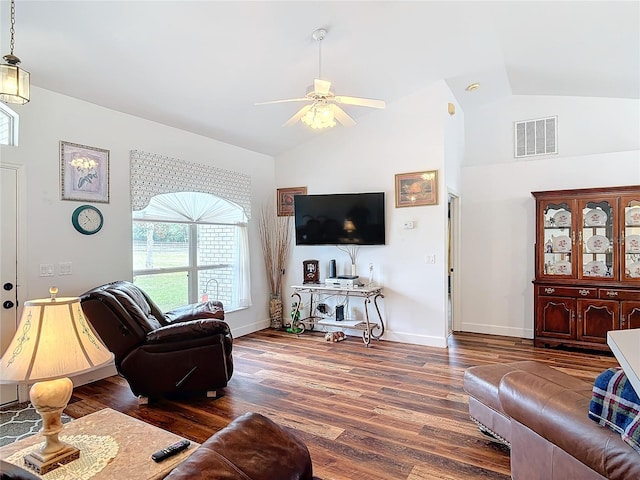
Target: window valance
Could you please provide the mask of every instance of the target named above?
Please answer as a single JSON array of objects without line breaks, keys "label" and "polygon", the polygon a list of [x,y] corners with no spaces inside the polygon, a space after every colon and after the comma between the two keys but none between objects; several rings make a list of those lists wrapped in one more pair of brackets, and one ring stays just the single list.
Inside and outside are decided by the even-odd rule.
[{"label": "window valance", "polygon": [[238,205],[243,209],[247,219],[251,217],[251,179],[249,175],[201,164],[191,163],[169,157],[137,150],[131,150],[130,155],[131,199],[133,211],[142,210],[148,205],[152,197],[162,194],[188,191],[206,193],[220,197]]}]

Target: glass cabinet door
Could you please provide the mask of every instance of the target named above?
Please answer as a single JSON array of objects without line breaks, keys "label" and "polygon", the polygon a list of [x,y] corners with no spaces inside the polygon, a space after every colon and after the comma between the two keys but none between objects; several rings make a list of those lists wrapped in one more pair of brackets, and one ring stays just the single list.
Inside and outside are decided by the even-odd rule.
[{"label": "glass cabinet door", "polygon": [[580,202],[581,221],[580,241],[582,258],[578,277],[593,280],[609,280],[617,276],[615,269],[615,246],[616,236],[614,235],[615,199],[606,200]]},{"label": "glass cabinet door", "polygon": [[541,254],[542,263],[541,267],[543,276],[560,276],[569,277],[574,275],[572,259],[572,247],[574,236],[572,225],[572,203],[560,200],[556,201],[545,201],[542,211],[544,216],[541,230],[542,236],[542,256]]},{"label": "glass cabinet door", "polygon": [[621,212],[621,218],[622,230],[621,234],[623,253],[621,256],[621,274],[623,280],[640,282],[640,194],[636,197],[621,197],[621,203],[622,207]]}]

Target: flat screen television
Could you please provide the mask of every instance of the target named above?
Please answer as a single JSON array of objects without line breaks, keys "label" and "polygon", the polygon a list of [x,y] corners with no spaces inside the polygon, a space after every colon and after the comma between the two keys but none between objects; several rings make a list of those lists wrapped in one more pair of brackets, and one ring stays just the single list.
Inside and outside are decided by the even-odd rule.
[{"label": "flat screen television", "polygon": [[294,195],[295,226],[296,245],[338,245],[345,244],[368,245],[385,245],[385,211],[384,192],[367,193],[306,195]]}]

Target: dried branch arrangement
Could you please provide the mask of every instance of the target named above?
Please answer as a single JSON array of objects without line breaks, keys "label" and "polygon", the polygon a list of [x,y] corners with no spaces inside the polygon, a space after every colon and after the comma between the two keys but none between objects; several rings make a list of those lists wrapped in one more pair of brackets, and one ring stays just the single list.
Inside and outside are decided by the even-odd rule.
[{"label": "dried branch arrangement", "polygon": [[285,267],[291,248],[291,216],[277,216],[275,208],[272,204],[267,204],[262,207],[258,221],[258,227],[261,240],[264,260],[271,294],[276,295],[281,295],[282,291],[282,282],[285,271]]},{"label": "dried branch arrangement", "polygon": [[351,245],[336,245],[337,248],[342,251],[348,254],[350,258],[352,266],[356,264],[357,257],[359,252],[358,245],[353,245],[349,244]]}]

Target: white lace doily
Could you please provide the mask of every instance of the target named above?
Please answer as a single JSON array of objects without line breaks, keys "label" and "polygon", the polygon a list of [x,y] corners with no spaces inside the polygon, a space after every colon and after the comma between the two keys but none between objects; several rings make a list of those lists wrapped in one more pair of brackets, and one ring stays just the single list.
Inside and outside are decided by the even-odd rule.
[{"label": "white lace doily", "polygon": [[[80,449],[80,458],[58,468],[43,475],[39,475],[35,471],[29,470],[33,474],[45,480],[86,480],[100,472],[116,455],[119,449],[118,442],[111,436],[83,435],[60,436],[60,440]],[[42,443],[25,448],[9,456],[5,461],[26,469],[23,459],[25,455],[40,448]]]}]

